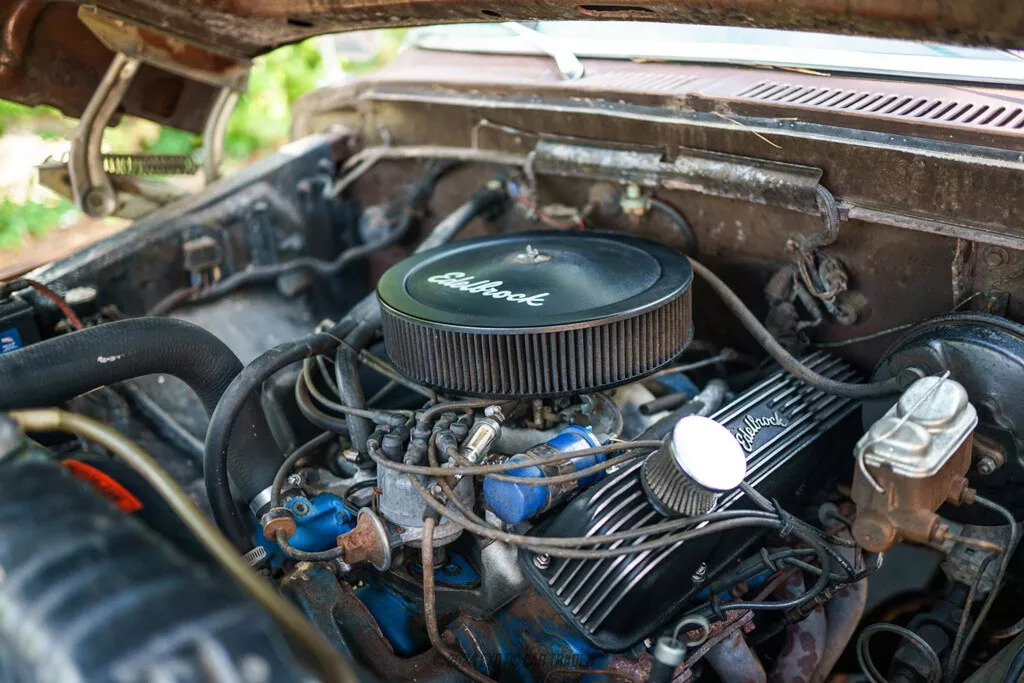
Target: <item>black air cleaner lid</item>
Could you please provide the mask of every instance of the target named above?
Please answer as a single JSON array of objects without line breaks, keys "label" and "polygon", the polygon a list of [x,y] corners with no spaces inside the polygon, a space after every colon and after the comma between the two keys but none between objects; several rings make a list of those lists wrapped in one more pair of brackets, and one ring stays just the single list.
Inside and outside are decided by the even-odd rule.
[{"label": "black air cleaner lid", "polygon": [[450,244],[413,256],[386,271],[378,286],[388,351],[398,368],[417,380],[452,392],[500,396],[530,396],[572,393],[629,381],[656,369],[683,350],[691,337],[689,290],[693,272],[683,254],[657,243],[621,234],[541,231],[475,239]]}]

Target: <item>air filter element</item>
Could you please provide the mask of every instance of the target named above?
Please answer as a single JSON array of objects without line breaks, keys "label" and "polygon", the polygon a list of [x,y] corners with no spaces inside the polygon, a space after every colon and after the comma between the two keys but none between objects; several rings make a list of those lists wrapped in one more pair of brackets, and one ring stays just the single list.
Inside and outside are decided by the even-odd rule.
[{"label": "air filter element", "polygon": [[693,415],[682,418],[675,426],[671,438],[665,440],[661,448],[645,460],[641,480],[650,502],[659,512],[668,517],[701,515],[711,510],[721,492],[732,490],[739,486],[746,474],[746,462],[743,450],[731,431],[714,420],[702,416]]},{"label": "air filter element", "polygon": [[413,380],[450,393],[503,398],[558,396],[585,392],[634,381],[660,368],[681,353],[692,338],[691,297],[692,269],[683,254],[654,242],[614,233],[544,231],[520,233],[462,241],[414,255],[385,272],[378,287],[387,353],[397,368]]}]

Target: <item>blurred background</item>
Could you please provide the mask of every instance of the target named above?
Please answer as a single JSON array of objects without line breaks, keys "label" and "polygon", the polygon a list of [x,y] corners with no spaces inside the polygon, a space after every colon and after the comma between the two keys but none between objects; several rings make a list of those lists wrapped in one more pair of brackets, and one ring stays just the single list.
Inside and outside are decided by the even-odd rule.
[{"label": "blurred background", "polygon": [[[28,107],[0,99],[0,280],[21,271],[67,255],[128,225],[123,219],[92,220],[80,215],[72,204],[39,184],[36,166],[50,158],[61,160],[69,150],[69,137],[77,122],[48,107]],[[241,98],[231,118],[225,144],[224,175],[228,175],[240,167],[271,152],[287,140],[293,102],[303,94],[318,87],[335,84],[378,68],[398,54],[404,37],[404,30],[381,30],[317,37],[299,44],[283,47],[255,60],[246,93]],[[165,154],[190,154],[202,147],[199,136],[131,117],[124,118],[104,135],[105,151]],[[201,176],[182,177],[180,181],[201,187]]]}]

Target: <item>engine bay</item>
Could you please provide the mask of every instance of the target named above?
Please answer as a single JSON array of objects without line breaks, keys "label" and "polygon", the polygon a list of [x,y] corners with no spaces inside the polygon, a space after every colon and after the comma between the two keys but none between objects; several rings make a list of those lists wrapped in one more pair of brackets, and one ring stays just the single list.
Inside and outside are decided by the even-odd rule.
[{"label": "engine bay", "polygon": [[465,74],[446,88],[432,84],[428,56],[411,52],[382,75],[313,93],[296,108],[295,140],[278,153],[138,220],[132,229],[0,287],[0,581],[0,680],[224,681],[376,680],[893,681],[1017,680],[1024,665],[1018,558],[1024,412],[1016,396],[1024,381],[1019,183],[1019,146],[848,120],[800,120],[693,101],[685,108],[634,93],[572,98],[552,86],[532,95],[501,79],[534,58],[491,57],[490,85]]}]

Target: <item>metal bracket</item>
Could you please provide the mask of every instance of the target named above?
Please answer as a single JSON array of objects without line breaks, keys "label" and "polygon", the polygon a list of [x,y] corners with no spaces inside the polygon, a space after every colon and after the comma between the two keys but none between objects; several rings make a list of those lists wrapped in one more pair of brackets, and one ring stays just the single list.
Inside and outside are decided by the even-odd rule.
[{"label": "metal bracket", "polygon": [[114,212],[117,203],[113,185],[104,170],[101,146],[103,133],[111,117],[120,103],[140,65],[140,60],[116,53],[104,76],[89,102],[72,137],[68,168],[74,200],[80,209],[89,216],[98,218],[108,216]]},{"label": "metal bracket", "polygon": [[111,11],[89,6],[81,6],[77,16],[97,38],[113,53],[122,53],[163,70],[218,88],[229,88],[237,92],[245,91],[251,62],[247,57],[224,53],[221,46],[200,44],[156,26],[142,23]]},{"label": "metal bracket", "polygon": [[203,137],[204,178],[207,185],[220,178],[220,168],[223,158],[223,147],[229,119],[239,99],[239,93],[228,87],[223,87],[220,92],[209,114],[204,128]]},{"label": "metal bracket", "polygon": [[640,186],[687,190],[763,204],[777,206],[808,214],[819,214],[818,191],[822,170],[818,168],[695,149],[682,148],[673,161],[665,161],[663,149],[650,147],[622,148],[541,140],[537,144],[532,155],[532,170],[537,173],[577,177],[620,183],[634,183]]},{"label": "metal bracket", "polygon": [[[152,27],[142,25],[105,10],[84,6],[79,9],[79,18],[115,55],[88,104],[72,137],[68,168],[68,177],[72,196],[80,209],[89,216],[99,218],[113,215],[123,203],[106,169],[101,147],[103,134],[129,87],[140,65],[144,62],[204,83],[219,86],[221,90],[209,114],[204,130],[205,179],[207,184],[217,179],[223,155],[223,146],[228,120],[246,83],[251,62],[245,59],[221,55]],[[138,156],[139,168],[145,165],[143,158]],[[137,157],[129,155],[124,158],[130,162]],[[187,159],[182,159],[182,168],[188,166]]]}]

